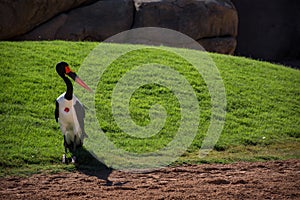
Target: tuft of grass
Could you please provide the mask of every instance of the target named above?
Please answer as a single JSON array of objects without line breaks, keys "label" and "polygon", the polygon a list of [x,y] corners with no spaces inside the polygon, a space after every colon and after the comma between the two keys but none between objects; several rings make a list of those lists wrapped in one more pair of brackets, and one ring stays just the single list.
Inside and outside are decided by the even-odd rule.
[{"label": "tuft of grass", "polygon": [[[300,71],[269,63],[238,57],[215,54],[210,54],[219,70],[225,86],[227,102],[226,113],[226,122],[222,133],[212,152],[203,159],[199,159],[198,152],[209,125],[211,110],[210,95],[202,78],[188,62],[169,52],[146,46],[146,48],[131,52],[120,57],[109,66],[101,78],[96,91],[95,100],[98,120],[107,137],[111,140],[120,148],[136,153],[151,152],[162,148],[171,141],[179,126],[180,114],[180,106],[177,99],[168,88],[155,84],[149,84],[137,89],[131,98],[129,108],[132,119],[137,125],[144,126],[150,123],[149,109],[152,105],[159,104],[163,106],[167,113],[166,123],[159,133],[145,139],[135,138],[125,133],[119,128],[114,120],[111,110],[111,94],[118,80],[135,66],[147,63],[157,63],[167,66],[171,66],[186,78],[194,90],[199,101],[200,113],[200,126],[197,134],[187,152],[175,163],[208,163],[215,162],[224,163],[238,161],[254,161],[295,158],[300,158]],[[82,42],[46,41],[44,42],[0,42],[1,49],[0,54],[1,95],[0,114],[0,176],[15,174],[30,174],[45,171],[55,172],[62,170],[71,171],[77,169],[73,166],[66,166],[61,164],[61,156],[64,151],[63,140],[59,127],[54,118],[54,101],[65,89],[64,83],[56,73],[55,68],[56,63],[60,61],[67,61],[76,72],[87,55],[99,44],[94,42]],[[112,52],[125,45],[115,44],[107,44],[106,48]]]}]

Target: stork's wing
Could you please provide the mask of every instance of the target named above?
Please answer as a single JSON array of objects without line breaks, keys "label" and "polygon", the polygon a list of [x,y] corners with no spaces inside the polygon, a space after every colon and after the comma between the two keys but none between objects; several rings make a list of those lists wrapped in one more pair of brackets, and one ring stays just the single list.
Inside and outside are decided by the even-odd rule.
[{"label": "stork's wing", "polygon": [[84,123],[85,111],[84,106],[77,100],[74,106],[74,107],[76,114],[79,125],[84,135],[87,136],[85,133],[84,127]]},{"label": "stork's wing", "polygon": [[59,114],[59,105],[57,101],[56,102],[55,115],[56,122],[58,122]]}]

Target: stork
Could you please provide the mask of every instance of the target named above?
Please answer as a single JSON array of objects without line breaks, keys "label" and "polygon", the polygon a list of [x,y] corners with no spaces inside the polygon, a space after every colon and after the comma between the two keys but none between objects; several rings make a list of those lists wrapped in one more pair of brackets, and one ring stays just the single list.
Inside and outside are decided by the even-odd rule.
[{"label": "stork", "polygon": [[77,148],[82,147],[84,138],[88,137],[87,136],[84,130],[84,124],[85,110],[83,104],[79,100],[73,93],[73,87],[72,83],[68,77],[72,79],[77,83],[87,90],[91,92],[92,90],[79,78],[75,72],[70,69],[69,65],[65,62],[59,62],[56,66],[56,70],[58,74],[64,81],[66,85],[67,90],[56,99],[56,103],[55,116],[56,122],[59,122],[62,133],[64,138],[64,142],[65,154],[63,154],[62,162],[66,164],[67,160],[66,157],[68,148],[72,155],[72,163],[76,163],[76,157],[74,154]]}]

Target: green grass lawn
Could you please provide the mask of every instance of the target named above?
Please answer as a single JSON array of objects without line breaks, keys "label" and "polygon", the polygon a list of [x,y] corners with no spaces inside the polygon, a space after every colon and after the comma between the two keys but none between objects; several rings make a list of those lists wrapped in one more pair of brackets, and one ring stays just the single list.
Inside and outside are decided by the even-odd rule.
[{"label": "green grass lawn", "polygon": [[[163,106],[168,114],[164,128],[157,134],[149,138],[139,139],[129,136],[120,129],[114,120],[111,110],[110,96],[115,85],[122,76],[134,66],[146,63],[159,63],[173,68],[186,77],[196,94],[201,112],[199,131],[185,154],[177,160],[175,164],[188,163],[254,161],[295,158],[300,158],[300,71],[269,63],[238,57],[215,54],[210,54],[220,73],[224,83],[227,101],[225,127],[214,149],[207,157],[200,159],[197,155],[209,125],[211,110],[210,95],[203,79],[188,62],[168,52],[145,46],[144,49],[134,51],[120,57],[107,68],[98,85],[95,95],[95,103],[99,122],[107,137],[117,146],[127,151],[138,153],[151,152],[162,148],[172,140],[178,128],[178,122],[180,118],[180,106],[177,100],[169,89],[156,84],[149,84],[139,88],[132,96],[129,108],[132,119],[138,125],[144,126],[150,123],[149,110],[151,106],[158,103]],[[66,89],[64,83],[56,73],[55,68],[56,63],[60,61],[67,61],[73,69],[78,71],[86,56],[99,44],[91,42],[74,42],[53,41],[49,42],[0,42],[1,103],[0,108],[0,176],[27,173],[36,173],[42,170],[73,170],[74,166],[61,164],[61,157],[64,151],[63,140],[59,127],[54,118],[55,99]],[[107,44],[107,49],[111,49],[112,55],[115,48],[123,48],[125,45]]]}]

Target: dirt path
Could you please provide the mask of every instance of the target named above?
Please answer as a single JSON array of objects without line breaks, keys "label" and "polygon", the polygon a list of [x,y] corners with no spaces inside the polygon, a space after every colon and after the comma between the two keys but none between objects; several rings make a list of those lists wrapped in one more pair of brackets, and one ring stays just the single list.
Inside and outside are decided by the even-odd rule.
[{"label": "dirt path", "polygon": [[166,168],[150,173],[132,173],[117,171],[102,171],[97,174],[91,175],[82,172],[51,174],[40,174],[34,175],[28,178],[4,178],[0,179],[0,199],[103,199],[300,199],[300,160],[289,160],[287,161],[257,162],[253,163],[218,164],[208,164],[176,167],[172,168]]}]

